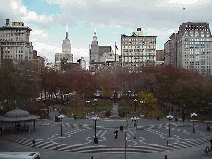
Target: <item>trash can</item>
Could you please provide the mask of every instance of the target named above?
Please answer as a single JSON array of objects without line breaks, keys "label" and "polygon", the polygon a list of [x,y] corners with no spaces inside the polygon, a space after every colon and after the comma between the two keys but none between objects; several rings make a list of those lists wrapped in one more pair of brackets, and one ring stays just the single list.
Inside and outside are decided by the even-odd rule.
[{"label": "trash can", "polygon": [[207,125],[207,131],[210,131],[210,126]]},{"label": "trash can", "polygon": [[158,122],[159,121],[159,117],[157,117]]},{"label": "trash can", "polygon": [[96,136],[94,139],[94,144],[98,144],[98,138]]},{"label": "trash can", "polygon": [[123,126],[120,126],[120,131],[123,131]]}]

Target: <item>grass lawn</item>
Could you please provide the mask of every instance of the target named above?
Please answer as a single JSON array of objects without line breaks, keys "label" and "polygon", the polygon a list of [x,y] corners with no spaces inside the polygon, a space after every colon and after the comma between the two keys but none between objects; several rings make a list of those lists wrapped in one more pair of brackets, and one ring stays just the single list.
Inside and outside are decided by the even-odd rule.
[{"label": "grass lawn", "polygon": [[[83,119],[87,113],[97,112],[100,114],[101,111],[103,115],[99,115],[102,117],[108,117],[110,112],[111,112],[113,104],[113,101],[102,99],[98,99],[95,103],[94,101],[89,99],[91,101],[89,104],[85,104],[85,101],[78,101],[78,105],[70,105],[62,110],[65,115],[70,118],[73,118],[75,114],[79,119]],[[118,109],[120,116],[121,117],[125,117],[125,113],[126,111],[131,114],[131,112],[134,112],[134,103],[133,99],[130,99],[129,102],[129,107],[127,107],[127,103],[126,100],[118,101]],[[169,113],[159,109],[154,111],[153,111],[146,116],[147,119],[155,119],[158,117],[163,118]],[[141,112],[140,108],[137,108],[137,112],[140,113],[142,113]],[[106,115],[108,116],[105,116],[104,112],[108,112]],[[131,117],[130,115],[129,117]]]}]

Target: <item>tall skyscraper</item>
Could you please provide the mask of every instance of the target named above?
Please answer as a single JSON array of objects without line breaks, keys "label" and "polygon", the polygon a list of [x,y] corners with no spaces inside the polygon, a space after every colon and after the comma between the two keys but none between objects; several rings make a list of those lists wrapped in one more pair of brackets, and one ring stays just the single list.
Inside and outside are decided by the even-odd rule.
[{"label": "tall skyscraper", "polygon": [[[165,43],[164,45],[165,61],[166,59],[165,64],[170,64],[175,67],[179,67],[187,69],[189,69],[197,71],[202,74],[206,75],[207,74],[212,74],[212,37],[211,32],[209,26],[209,24],[205,22],[185,22],[187,23],[182,23],[182,25],[180,25],[178,33],[174,33],[170,36],[170,40]],[[167,59],[167,53],[170,52],[171,57]],[[170,60],[169,62],[167,61]]]},{"label": "tall skyscraper", "polygon": [[66,60],[67,63],[73,63],[73,54],[71,52],[71,45],[70,41],[68,37],[68,31],[66,31],[66,36],[64,40],[63,39],[62,48],[62,53],[56,53],[55,56],[55,69],[57,70],[61,70],[61,60]]},{"label": "tall skyscraper", "polygon": [[180,25],[177,38],[177,67],[182,67],[182,68],[195,70],[201,73],[202,74],[211,74],[212,68],[212,36],[210,31],[209,24],[204,22],[188,22],[181,25]]},{"label": "tall skyscraper", "polygon": [[62,58],[64,58],[68,60],[67,62],[69,63],[73,63],[73,56],[71,52],[71,44],[69,39],[68,38],[68,32],[66,32],[66,37],[63,41],[62,46]]},{"label": "tall skyscraper", "polygon": [[94,30],[93,40],[91,45],[90,56],[90,63],[99,62],[100,62],[100,60],[99,47],[96,34],[96,30]]},{"label": "tall skyscraper", "polygon": [[106,63],[106,61],[110,59],[110,60],[115,59],[115,55],[112,51],[112,47],[110,46],[99,46],[98,43],[97,38],[96,31],[94,31],[93,40],[91,46],[90,50],[89,48],[90,60],[90,64],[89,69],[92,73],[101,75],[99,74],[104,70],[104,66]]}]

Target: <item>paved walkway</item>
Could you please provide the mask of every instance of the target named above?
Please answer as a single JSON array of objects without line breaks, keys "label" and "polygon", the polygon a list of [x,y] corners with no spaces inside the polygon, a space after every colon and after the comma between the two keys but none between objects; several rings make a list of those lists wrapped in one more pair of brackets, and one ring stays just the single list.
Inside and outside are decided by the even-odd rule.
[{"label": "paved walkway", "polygon": [[[110,158],[124,158],[124,144],[122,138],[124,139],[124,134],[120,133],[116,143],[105,142],[105,139],[112,140],[109,134],[113,134],[114,129],[119,129],[120,125],[125,126],[125,120],[123,119],[116,120],[108,119],[102,119],[97,122],[98,128],[97,136],[99,136],[100,144],[94,145],[92,137],[93,131],[87,129],[92,129],[94,122],[90,119],[77,119],[77,120],[65,118],[63,122],[64,136],[60,136],[59,134],[53,133],[54,131],[59,132],[60,122],[54,122],[54,118],[58,113],[58,111],[51,111],[50,116],[53,120],[44,120],[37,124],[37,128],[35,132],[27,133],[23,134],[2,136],[0,139],[0,151],[32,151],[32,140],[36,135],[36,143],[37,149],[34,151],[39,151],[43,158],[66,158],[72,157],[73,158],[90,158],[94,155],[94,159],[99,158],[99,159]],[[168,159],[182,158],[193,159],[211,158],[211,153],[207,154],[203,152],[205,147],[210,145],[208,142],[209,135],[210,137],[212,132],[205,134],[205,124],[204,126],[197,124],[197,129],[199,128],[200,132],[196,129],[196,134],[192,134],[193,138],[186,141],[182,142],[179,136],[171,135],[175,137],[175,141],[179,141],[168,145],[161,145],[145,143],[143,138],[140,138],[136,141],[131,139],[133,130],[133,124],[129,121],[130,129],[130,133],[127,138],[128,138],[127,158],[149,158],[153,159],[164,158],[164,155],[168,155]],[[165,119],[158,121],[152,121],[143,119],[138,122],[138,131],[142,130],[143,136],[144,138],[146,133],[150,134],[151,138],[160,136],[159,140],[165,141],[164,136],[169,136],[163,131],[167,132],[168,124],[165,124]],[[172,124],[173,128],[172,133],[176,130],[180,132],[181,127],[188,128],[192,124],[177,122]],[[87,137],[87,144],[76,144],[76,141],[81,141],[81,136],[78,136],[79,133],[83,137]],[[57,143],[58,139],[64,140],[64,143]],[[182,132],[187,136],[189,136],[189,131]],[[101,145],[102,141],[111,146]],[[160,141],[155,138],[155,143]],[[196,139],[196,135],[201,136]],[[116,144],[123,145],[117,147]],[[133,144],[130,147],[129,142]],[[143,126],[145,122],[147,126]],[[43,127],[39,126],[43,123]],[[59,128],[50,127],[52,126],[58,127]],[[54,135],[50,135],[52,132]],[[78,140],[75,140],[76,136]]]},{"label": "paved walkway", "polygon": [[[5,138],[0,138],[0,149],[2,152],[5,151],[9,151],[16,152],[14,151],[25,152],[40,152],[41,156],[41,158],[47,159],[51,158],[52,159],[59,159],[57,158],[64,159],[71,159],[69,158],[78,159],[91,159],[92,155],[95,159],[124,159],[125,155],[124,152],[123,152],[119,154],[118,153],[114,154],[113,152],[105,153],[84,153],[74,152],[58,151],[47,149],[43,149],[39,148],[33,149],[30,146],[22,145],[3,139]],[[206,154],[203,151],[206,146],[209,146],[209,144],[205,144],[191,148],[188,148],[180,150],[170,151],[151,153],[127,153],[127,159],[139,159],[141,158],[146,159],[164,159],[165,155],[167,155],[167,159],[211,159],[212,157],[212,153]]]}]

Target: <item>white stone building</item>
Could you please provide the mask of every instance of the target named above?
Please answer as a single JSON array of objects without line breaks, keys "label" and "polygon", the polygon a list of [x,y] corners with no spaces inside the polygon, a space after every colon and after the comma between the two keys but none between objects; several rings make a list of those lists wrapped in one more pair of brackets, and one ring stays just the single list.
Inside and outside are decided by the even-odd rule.
[{"label": "white stone building", "polygon": [[177,67],[182,67],[182,68],[195,70],[202,74],[212,74],[212,36],[210,31],[209,24],[204,22],[187,22],[180,25],[177,38]]},{"label": "white stone building", "polygon": [[12,25],[10,24],[9,19],[6,19],[6,23],[5,26],[0,27],[0,40],[1,48],[0,52],[1,52],[0,60],[0,64],[1,64],[5,61],[3,60],[12,60],[14,64],[17,64],[24,61],[28,61],[28,60],[33,58],[33,47],[31,42],[29,41],[30,31],[32,31],[32,29],[26,26],[25,27],[23,22],[12,22]]},{"label": "white stone building", "polygon": [[142,30],[141,32],[141,28],[137,28],[137,31],[133,32],[132,36],[128,36],[124,34],[121,35],[121,54],[122,62],[121,60],[122,66],[122,70],[126,72],[135,72],[140,71],[142,66],[151,66],[156,65],[156,40],[157,36],[144,36]]}]

